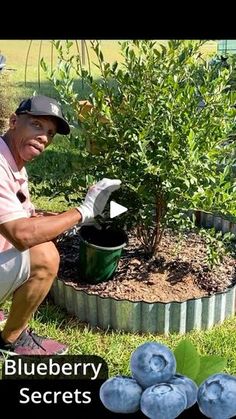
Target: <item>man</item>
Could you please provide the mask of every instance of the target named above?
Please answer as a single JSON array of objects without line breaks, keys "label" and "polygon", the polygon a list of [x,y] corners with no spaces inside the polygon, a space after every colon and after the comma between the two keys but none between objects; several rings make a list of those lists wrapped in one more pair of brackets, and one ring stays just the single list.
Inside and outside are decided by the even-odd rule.
[{"label": "man", "polygon": [[64,354],[69,349],[66,345],[47,338],[38,336],[32,331],[28,329],[28,324],[33,314],[48,293],[58,270],[59,264],[59,256],[56,248],[52,240],[60,234],[78,223],[93,221],[95,216],[101,214],[111,193],[120,187],[120,180],[104,179],[89,189],[82,205],[57,215],[45,216],[37,216],[35,209],[30,201],[25,163],[40,155],[52,141],[55,134],[59,133],[64,135],[69,134],[70,128],[62,113],[60,106],[55,100],[48,97],[39,95],[23,101],[14,113],[10,117],[8,130],[0,139],[0,304],[12,294],[12,303],[8,318],[0,336],[0,353],[41,355]]}]

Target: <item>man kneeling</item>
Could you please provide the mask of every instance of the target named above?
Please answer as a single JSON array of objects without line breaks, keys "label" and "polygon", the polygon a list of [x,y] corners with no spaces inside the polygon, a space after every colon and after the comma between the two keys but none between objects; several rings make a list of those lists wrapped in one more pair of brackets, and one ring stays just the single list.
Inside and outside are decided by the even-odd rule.
[{"label": "man kneeling", "polygon": [[12,303],[9,315],[0,336],[0,353],[24,355],[42,355],[65,354],[68,349],[67,345],[45,337],[40,337],[27,327],[32,316],[47,294],[57,274],[60,260],[58,252],[52,240],[60,234],[77,224],[91,221],[103,212],[104,208],[111,193],[120,187],[121,180],[103,179],[89,189],[83,203],[78,207],[57,215],[43,216],[37,216],[35,209],[30,200],[25,164],[40,155],[52,141],[55,134],[59,133],[65,135],[70,133],[70,127],[64,117],[59,103],[51,98],[39,95],[24,100],[10,117],[8,130],[0,139],[0,285],[0,303],[4,302],[8,297],[12,295]]}]

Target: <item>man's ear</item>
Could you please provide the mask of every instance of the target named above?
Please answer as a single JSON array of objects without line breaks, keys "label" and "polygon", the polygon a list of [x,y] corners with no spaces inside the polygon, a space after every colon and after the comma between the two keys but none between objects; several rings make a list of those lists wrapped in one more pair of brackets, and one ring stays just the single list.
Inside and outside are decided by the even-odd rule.
[{"label": "man's ear", "polygon": [[17,119],[17,115],[14,113],[12,114],[11,115],[9,119],[9,125],[10,129],[14,129],[16,124]]}]

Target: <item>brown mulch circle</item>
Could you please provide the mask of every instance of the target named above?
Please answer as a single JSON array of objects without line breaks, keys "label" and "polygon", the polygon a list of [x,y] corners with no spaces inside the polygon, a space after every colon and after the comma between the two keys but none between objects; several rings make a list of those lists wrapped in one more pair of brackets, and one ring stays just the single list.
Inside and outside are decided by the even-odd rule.
[{"label": "brown mulch circle", "polygon": [[128,244],[123,251],[116,273],[110,281],[95,284],[91,284],[79,282],[78,265],[80,240],[78,230],[74,229],[61,235],[56,241],[56,245],[60,254],[61,260],[58,277],[68,284],[72,284],[76,289],[85,291],[90,294],[96,294],[103,297],[111,297],[115,299],[126,299],[132,301],[161,302],[184,301],[188,299],[201,297],[224,291],[230,286],[236,283],[236,260],[231,256],[224,256],[223,261],[213,269],[209,270],[206,263],[206,247],[204,241],[200,236],[193,232],[184,234],[181,243],[171,230],[166,230],[161,243],[161,248],[158,255],[155,259],[146,259],[140,244],[134,234],[130,234]]}]

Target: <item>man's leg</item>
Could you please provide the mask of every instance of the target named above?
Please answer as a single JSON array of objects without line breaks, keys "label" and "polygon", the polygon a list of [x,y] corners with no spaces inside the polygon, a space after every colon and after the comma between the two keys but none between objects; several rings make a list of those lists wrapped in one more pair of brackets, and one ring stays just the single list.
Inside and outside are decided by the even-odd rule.
[{"label": "man's leg", "polygon": [[49,291],[55,277],[56,277],[59,265],[59,255],[55,246],[52,242],[46,242],[30,249],[30,278],[24,283],[14,292],[10,312],[6,323],[1,335],[3,340],[10,343],[15,341],[27,326],[29,321],[34,313]]}]

